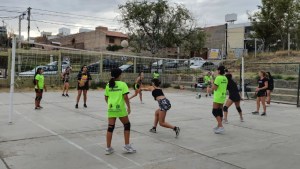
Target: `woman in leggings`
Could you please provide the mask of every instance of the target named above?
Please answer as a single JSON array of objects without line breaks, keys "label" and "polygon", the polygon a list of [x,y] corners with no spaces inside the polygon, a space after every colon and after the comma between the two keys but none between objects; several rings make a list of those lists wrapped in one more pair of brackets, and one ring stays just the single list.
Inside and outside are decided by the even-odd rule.
[{"label": "woman in leggings", "polygon": [[[62,96],[64,96],[69,97],[68,93],[69,87],[69,82],[70,78],[71,68],[68,66],[64,72],[63,71],[61,78],[62,76],[63,87],[63,91]],[[65,93],[66,91],[66,95]]]},{"label": "woman in leggings", "polygon": [[267,96],[267,102],[266,100],[268,107],[270,105],[271,99],[271,93],[273,92],[274,88],[274,81],[272,76],[270,72],[267,72],[268,83]]},{"label": "woman in leggings", "polygon": [[38,68],[35,74],[34,79],[35,90],[36,94],[35,103],[35,109],[37,110],[42,108],[44,107],[40,106],[40,103],[42,99],[43,95],[43,91],[45,91],[46,93],[47,89],[46,86],[44,82],[43,70],[42,68]]},{"label": "woman in leggings", "polygon": [[228,82],[227,89],[229,93],[229,97],[226,102],[225,106],[223,107],[224,115],[224,123],[226,123],[227,125],[228,121],[227,117],[228,115],[228,108],[234,103],[238,112],[240,116],[240,121],[243,122],[244,120],[243,121],[242,111],[240,105],[241,98],[240,95],[237,85],[232,78],[232,75],[228,73],[228,74],[225,75],[228,80]]},{"label": "woman in leggings", "polygon": [[217,70],[218,70],[218,74],[214,81],[212,88],[213,91],[214,89],[214,93],[213,108],[212,113],[216,119],[217,123],[217,127],[214,128],[214,131],[216,134],[220,134],[224,132],[225,130],[222,123],[223,117],[223,105],[226,100],[226,93],[228,81],[226,77],[224,76],[225,72],[225,67],[223,66],[219,66]]},{"label": "woman in leggings", "polygon": [[259,115],[260,103],[262,103],[263,109],[263,114],[262,112],[261,116],[266,116],[266,98],[267,94],[266,90],[268,89],[268,79],[265,77],[267,76],[265,72],[263,71],[259,71],[258,87],[256,89],[256,94],[257,98],[256,103],[257,107],[256,111],[252,112],[253,115]]},{"label": "woman in leggings", "polygon": [[158,103],[159,107],[155,112],[154,124],[152,128],[151,127],[150,132],[156,133],[156,129],[158,124],[163,127],[172,129],[175,132],[176,136],[177,137],[178,137],[180,132],[180,128],[172,125],[166,122],[165,120],[167,113],[168,110],[170,110],[171,106],[170,102],[165,96],[161,88],[159,87],[161,83],[159,80],[160,79],[153,79],[152,82],[152,86],[151,86],[148,88],[142,88],[142,90],[148,91],[152,91],[152,95],[154,98]]}]

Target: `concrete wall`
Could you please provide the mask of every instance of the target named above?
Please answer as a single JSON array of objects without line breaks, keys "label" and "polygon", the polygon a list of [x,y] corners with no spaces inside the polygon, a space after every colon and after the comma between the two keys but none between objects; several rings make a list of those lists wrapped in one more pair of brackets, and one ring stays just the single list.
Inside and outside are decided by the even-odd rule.
[{"label": "concrete wall", "polygon": [[229,28],[228,31],[228,46],[229,44],[228,48],[230,49],[231,47],[231,49],[240,48],[244,48],[244,43],[245,35],[244,31],[245,33],[245,28],[243,27],[238,27],[236,28]]},{"label": "concrete wall", "polygon": [[209,27],[204,28],[204,30],[207,35],[206,41],[205,43],[205,47],[208,48],[222,49],[222,47],[225,48],[226,25],[220,25],[219,26],[215,26]]}]

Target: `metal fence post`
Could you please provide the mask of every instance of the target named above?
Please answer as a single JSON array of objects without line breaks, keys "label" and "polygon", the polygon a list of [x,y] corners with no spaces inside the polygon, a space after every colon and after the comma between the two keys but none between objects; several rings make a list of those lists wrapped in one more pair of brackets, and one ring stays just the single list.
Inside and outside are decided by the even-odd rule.
[{"label": "metal fence post", "polygon": [[299,63],[298,74],[298,85],[297,98],[297,107],[300,107],[300,97],[299,99],[300,95],[300,65]]},{"label": "metal fence post", "polygon": [[59,76],[62,71],[62,54],[61,50],[59,50],[58,59],[58,74]]},{"label": "metal fence post", "polygon": [[137,71],[136,66],[137,66],[136,57],[134,57],[134,73],[138,72]]},{"label": "metal fence post", "polygon": [[101,51],[100,55],[99,66],[99,72],[101,75],[102,77],[103,69],[103,54]]}]

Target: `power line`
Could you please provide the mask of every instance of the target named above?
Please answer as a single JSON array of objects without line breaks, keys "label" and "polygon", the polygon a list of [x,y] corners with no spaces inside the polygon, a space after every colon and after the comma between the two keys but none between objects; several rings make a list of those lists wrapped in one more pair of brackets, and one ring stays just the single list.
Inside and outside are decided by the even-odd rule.
[{"label": "power line", "polygon": [[64,17],[69,18],[82,19],[94,21],[98,21],[113,22],[118,22],[113,19],[98,19],[86,18],[79,16],[72,16],[60,15],[54,14],[44,13],[40,13],[34,12],[32,13],[36,15],[40,15],[45,16],[43,15],[49,16],[53,16]]},{"label": "power line", "polygon": [[[57,25],[68,26],[72,27],[76,27],[80,28],[84,26],[82,26],[69,24],[63,23],[52,22],[40,20],[31,20],[31,21],[43,23]],[[85,26],[83,27],[91,28],[93,27],[89,27]]]},{"label": "power line", "polygon": [[4,12],[15,13],[24,13],[22,11],[10,10],[5,9],[1,9],[0,12]]},{"label": "power line", "polygon": [[92,16],[82,15],[75,14],[63,12],[54,11],[41,9],[33,8],[34,9],[40,11],[48,12],[53,13],[61,14],[75,16],[84,17],[89,18],[100,19],[111,20],[111,19],[96,17]]}]

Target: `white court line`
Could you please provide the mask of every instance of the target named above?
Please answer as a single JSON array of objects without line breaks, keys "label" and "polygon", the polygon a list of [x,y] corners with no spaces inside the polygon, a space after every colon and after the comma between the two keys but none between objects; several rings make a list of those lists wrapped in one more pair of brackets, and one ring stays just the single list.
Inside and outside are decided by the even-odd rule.
[{"label": "white court line", "polygon": [[[131,162],[137,166],[142,167],[142,165],[137,162],[130,159],[126,157],[121,154],[115,152],[113,153]],[[43,118],[47,119],[58,125],[56,126],[59,126],[66,130],[69,129],[67,128],[59,123],[58,123],[52,119],[48,117],[44,116],[43,117]],[[88,141],[92,142],[94,141],[86,137],[79,133],[74,133],[77,135]],[[98,143],[97,143],[93,145],[99,146],[104,149],[107,148],[102,146]],[[137,138],[131,138],[131,140],[132,140]],[[84,149],[83,147],[80,148]],[[56,135],[58,134],[53,134]],[[145,136],[140,136],[143,137]],[[76,144],[75,142],[74,144]]]},{"label": "white court line", "polygon": [[61,135],[50,129],[49,129],[42,125],[32,120],[26,116],[17,111],[15,111],[17,114],[21,116],[26,120],[30,122],[40,128],[58,137],[62,140],[71,145],[82,151],[88,155],[92,157],[102,163],[106,164],[109,168],[114,169],[118,169],[117,167],[113,166],[114,165],[108,163],[99,157],[98,157],[95,155],[89,152],[85,149],[79,145],[75,143]]}]

